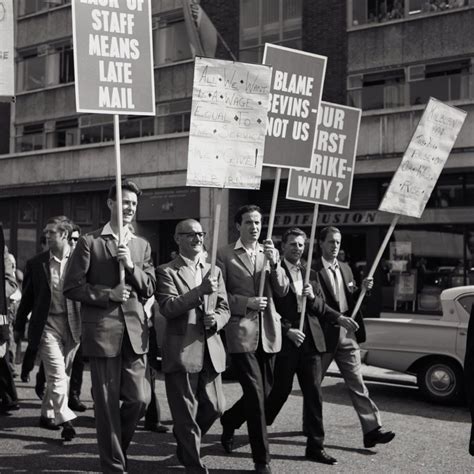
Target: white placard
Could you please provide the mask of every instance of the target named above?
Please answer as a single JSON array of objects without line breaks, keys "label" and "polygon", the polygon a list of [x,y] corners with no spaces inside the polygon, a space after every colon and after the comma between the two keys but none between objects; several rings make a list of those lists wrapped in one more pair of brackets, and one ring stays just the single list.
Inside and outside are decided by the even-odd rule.
[{"label": "white placard", "polygon": [[192,186],[226,188],[259,189],[262,171],[271,75],[272,69],[268,66],[197,57],[195,61],[194,79],[188,154],[187,185]]},{"label": "white placard", "polygon": [[15,95],[14,80],[14,59],[15,55],[14,46],[14,23],[13,4],[12,0],[2,0],[0,3],[0,97],[7,97],[9,101]]},{"label": "white placard", "polygon": [[420,218],[422,214],[465,120],[467,112],[448,105],[434,98],[430,98],[400,165],[395,173],[378,210],[386,211],[397,214]]}]

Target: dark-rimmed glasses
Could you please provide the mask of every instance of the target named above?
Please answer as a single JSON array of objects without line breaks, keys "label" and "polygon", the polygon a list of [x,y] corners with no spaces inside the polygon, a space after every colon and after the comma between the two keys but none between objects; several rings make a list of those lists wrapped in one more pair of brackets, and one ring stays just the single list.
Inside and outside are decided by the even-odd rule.
[{"label": "dark-rimmed glasses", "polygon": [[180,235],[182,235],[187,237],[189,239],[193,239],[197,237],[198,237],[201,239],[205,238],[206,234],[206,232],[181,232],[177,234]]}]

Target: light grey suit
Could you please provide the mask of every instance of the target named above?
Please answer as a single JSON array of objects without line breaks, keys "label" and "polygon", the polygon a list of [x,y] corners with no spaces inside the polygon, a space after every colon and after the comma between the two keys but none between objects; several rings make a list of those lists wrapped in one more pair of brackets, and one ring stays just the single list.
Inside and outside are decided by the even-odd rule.
[{"label": "light grey suit", "polygon": [[[201,438],[223,412],[225,404],[220,373],[225,370],[226,355],[219,333],[228,321],[230,316],[224,284],[220,269],[216,268],[218,276],[218,292],[208,297],[214,299],[216,326],[206,331],[202,320],[203,308],[207,298],[200,299],[193,270],[179,256],[169,263],[161,266],[157,269],[158,282],[156,295],[162,315],[167,319],[162,349],[162,369],[165,374],[165,381],[168,401],[174,421],[174,433],[178,447],[177,451],[178,457],[186,468],[195,472],[207,472],[200,458]],[[210,264],[199,264],[203,277],[210,269]]]}]

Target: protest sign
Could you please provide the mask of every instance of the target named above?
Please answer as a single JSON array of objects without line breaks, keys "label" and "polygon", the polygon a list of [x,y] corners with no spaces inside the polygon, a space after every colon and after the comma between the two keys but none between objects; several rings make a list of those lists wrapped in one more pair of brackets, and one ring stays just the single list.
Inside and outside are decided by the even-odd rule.
[{"label": "protest sign", "polygon": [[195,65],[188,154],[187,185],[222,188],[259,189],[262,170],[271,74],[271,68],[267,66],[196,57]]},{"label": "protest sign", "polygon": [[14,44],[14,25],[13,2],[12,0],[2,0],[0,3],[0,98],[5,97],[9,102],[15,94],[14,81],[14,59],[15,55]]},{"label": "protest sign", "polygon": [[73,0],[72,5],[76,106],[78,112],[136,115],[155,115],[153,64],[151,40],[151,9],[150,0],[105,1],[89,0]]},{"label": "protest sign", "polygon": [[354,172],[358,136],[361,114],[361,110],[333,103],[321,102],[318,117],[318,122],[310,171],[290,169],[286,198],[288,199],[323,204],[338,207],[349,208]]},{"label": "protest sign", "polygon": [[431,97],[428,103],[400,164],[389,186],[379,207],[380,210],[402,215],[420,218],[422,214],[465,120],[467,113],[461,110],[443,103]]},{"label": "protest sign", "polygon": [[327,57],[266,43],[264,52],[263,63],[273,67],[267,134],[265,149],[264,165],[285,168],[303,168],[307,170],[310,166],[315,132],[316,118],[319,110],[326,69]]}]

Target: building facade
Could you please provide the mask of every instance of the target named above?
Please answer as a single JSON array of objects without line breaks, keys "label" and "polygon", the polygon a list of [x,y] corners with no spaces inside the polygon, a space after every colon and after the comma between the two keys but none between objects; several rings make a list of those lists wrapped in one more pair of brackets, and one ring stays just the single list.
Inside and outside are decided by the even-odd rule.
[{"label": "building facade", "polygon": [[[468,111],[467,119],[422,219],[401,219],[376,275],[375,296],[367,300],[367,312],[372,316],[384,312],[439,313],[439,293],[445,288],[474,282],[474,79],[474,0],[201,0],[202,5],[229,47],[242,62],[260,62],[266,41],[329,56],[323,99],[363,108],[351,209],[345,210],[321,207],[318,226],[337,225],[343,232],[343,249],[359,279],[373,260],[392,216],[376,211],[386,188],[401,159],[430,95]],[[0,176],[0,216],[9,245],[21,267],[39,248],[39,238],[47,217],[66,213],[86,231],[103,224],[109,215],[105,204],[107,190],[115,176],[112,115],[77,114],[75,110],[70,1],[18,0],[16,36],[17,56],[17,97],[11,108],[9,152],[0,156],[4,171]],[[137,217],[137,228],[151,241],[157,263],[167,260],[173,247],[172,233],[177,220],[186,217],[199,218],[210,231],[215,203],[212,189],[185,188],[188,135],[192,93],[193,61],[184,23],[181,0],[152,0],[153,16],[154,69],[157,112],[155,117],[121,116],[120,125],[123,175],[135,180],[144,190]],[[239,205],[255,201],[268,213],[273,189],[274,169],[264,168],[261,191],[228,191],[224,193],[224,212],[220,224],[220,243],[236,237],[231,218]],[[283,172],[274,233],[276,240],[292,224],[310,231],[312,208],[308,204],[285,200],[287,174]],[[220,42],[216,56],[229,60],[227,51]]]}]

